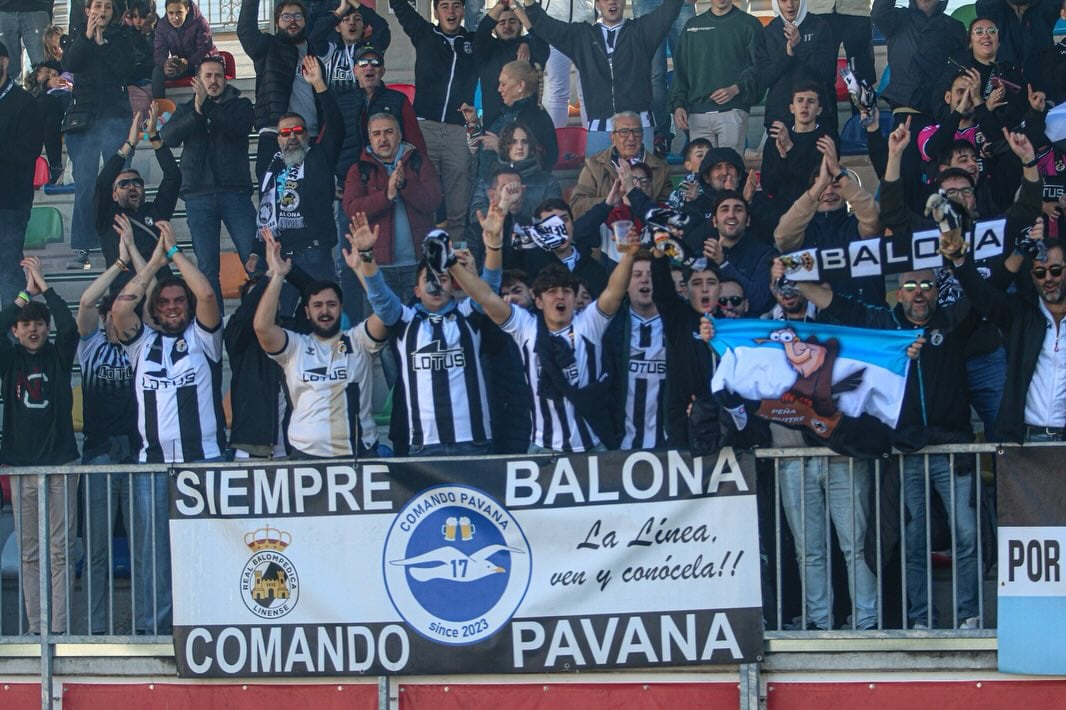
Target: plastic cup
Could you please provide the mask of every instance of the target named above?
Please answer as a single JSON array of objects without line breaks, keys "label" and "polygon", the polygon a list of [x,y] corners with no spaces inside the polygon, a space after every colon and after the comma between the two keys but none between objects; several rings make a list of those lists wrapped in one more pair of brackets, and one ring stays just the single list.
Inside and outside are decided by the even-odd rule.
[{"label": "plastic cup", "polygon": [[617,244],[625,242],[631,229],[633,226],[633,222],[628,220],[618,220],[612,223],[612,227],[615,243]]}]

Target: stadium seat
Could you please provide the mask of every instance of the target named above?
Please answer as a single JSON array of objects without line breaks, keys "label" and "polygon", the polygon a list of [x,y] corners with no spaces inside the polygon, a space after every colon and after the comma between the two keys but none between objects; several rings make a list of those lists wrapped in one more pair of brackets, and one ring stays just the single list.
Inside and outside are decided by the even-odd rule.
[{"label": "stadium seat", "polygon": [[32,210],[24,241],[24,249],[44,249],[48,243],[62,242],[64,236],[62,216],[57,208],[50,206],[34,206]]},{"label": "stadium seat", "polygon": [[387,87],[400,92],[404,94],[413,105],[415,98],[415,85],[407,83],[396,83],[394,84],[388,84]]},{"label": "stadium seat", "polygon": [[[847,120],[840,133],[840,156],[864,155],[868,153],[866,129],[862,126],[859,115],[853,115]],[[891,132],[892,124],[892,115],[890,110],[880,110],[880,132],[886,137]]]},{"label": "stadium seat", "polygon": [[47,159],[43,156],[38,156],[35,162],[33,181],[33,186],[35,190],[39,189],[49,182],[50,174],[50,169]]},{"label": "stadium seat", "polygon": [[381,410],[373,413],[375,423],[379,426],[390,426],[393,404],[393,397],[395,389],[393,388],[388,391],[386,399],[382,406]]},{"label": "stadium seat", "polygon": [[836,67],[835,80],[836,100],[839,102],[849,100],[849,93],[840,72],[848,65],[848,58],[838,58]]},{"label": "stadium seat", "polygon": [[83,392],[81,383],[72,387],[72,415],[74,432],[79,433],[83,432],[84,421],[83,414]]},{"label": "stadium seat", "polygon": [[[224,72],[226,79],[232,79],[236,78],[236,64],[234,56],[229,52],[223,51],[218,52],[222,57],[225,63]],[[192,77],[185,77],[180,79],[168,80],[164,84],[166,88],[174,88],[187,87],[191,86],[191,81]]]},{"label": "stadium seat", "polygon": [[553,169],[580,169],[584,164],[587,139],[587,129],[580,126],[567,126],[555,129],[559,156]]},{"label": "stadium seat", "polygon": [[220,255],[220,282],[223,298],[228,299],[235,299],[240,298],[240,288],[247,279],[247,274],[238,254],[234,252],[227,252]]}]

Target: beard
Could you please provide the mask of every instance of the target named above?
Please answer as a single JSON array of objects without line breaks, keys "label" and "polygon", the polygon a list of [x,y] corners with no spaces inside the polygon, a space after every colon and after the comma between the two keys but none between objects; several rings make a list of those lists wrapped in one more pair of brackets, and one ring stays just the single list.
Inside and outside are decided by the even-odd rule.
[{"label": "beard", "polygon": [[287,168],[291,168],[303,162],[307,153],[307,148],[302,144],[293,148],[286,148],[282,150],[282,159]]},{"label": "beard", "polygon": [[295,45],[302,43],[306,40],[306,27],[301,29],[297,35],[291,35],[286,31],[278,33],[277,36],[281,38],[285,42]]},{"label": "beard", "polygon": [[329,328],[320,326],[317,321],[313,321],[310,323],[313,334],[321,338],[326,339],[331,338],[339,333],[341,322],[338,317]]}]

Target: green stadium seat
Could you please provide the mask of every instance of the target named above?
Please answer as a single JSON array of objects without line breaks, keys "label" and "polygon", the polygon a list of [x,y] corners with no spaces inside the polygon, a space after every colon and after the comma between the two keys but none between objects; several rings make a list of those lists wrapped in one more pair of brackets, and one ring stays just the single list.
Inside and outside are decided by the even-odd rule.
[{"label": "green stadium seat", "polygon": [[24,249],[44,249],[48,243],[57,242],[62,242],[64,238],[63,223],[61,214],[57,208],[50,206],[38,206],[32,208],[30,219],[27,228],[24,243]]},{"label": "green stadium seat", "polygon": [[951,13],[951,17],[957,20],[965,26],[968,29],[971,22],[977,17],[977,13],[975,4],[968,5],[964,5],[957,8]]}]

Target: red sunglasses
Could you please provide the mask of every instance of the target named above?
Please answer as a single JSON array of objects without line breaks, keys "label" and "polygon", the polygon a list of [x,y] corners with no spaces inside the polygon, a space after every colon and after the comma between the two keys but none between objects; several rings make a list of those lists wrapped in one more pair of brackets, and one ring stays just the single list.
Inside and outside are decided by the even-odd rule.
[{"label": "red sunglasses", "polygon": [[303,134],[306,132],[306,128],[303,126],[294,126],[292,127],[282,128],[278,130],[278,134],[282,137],[288,137],[291,135],[296,135],[298,136]]}]

